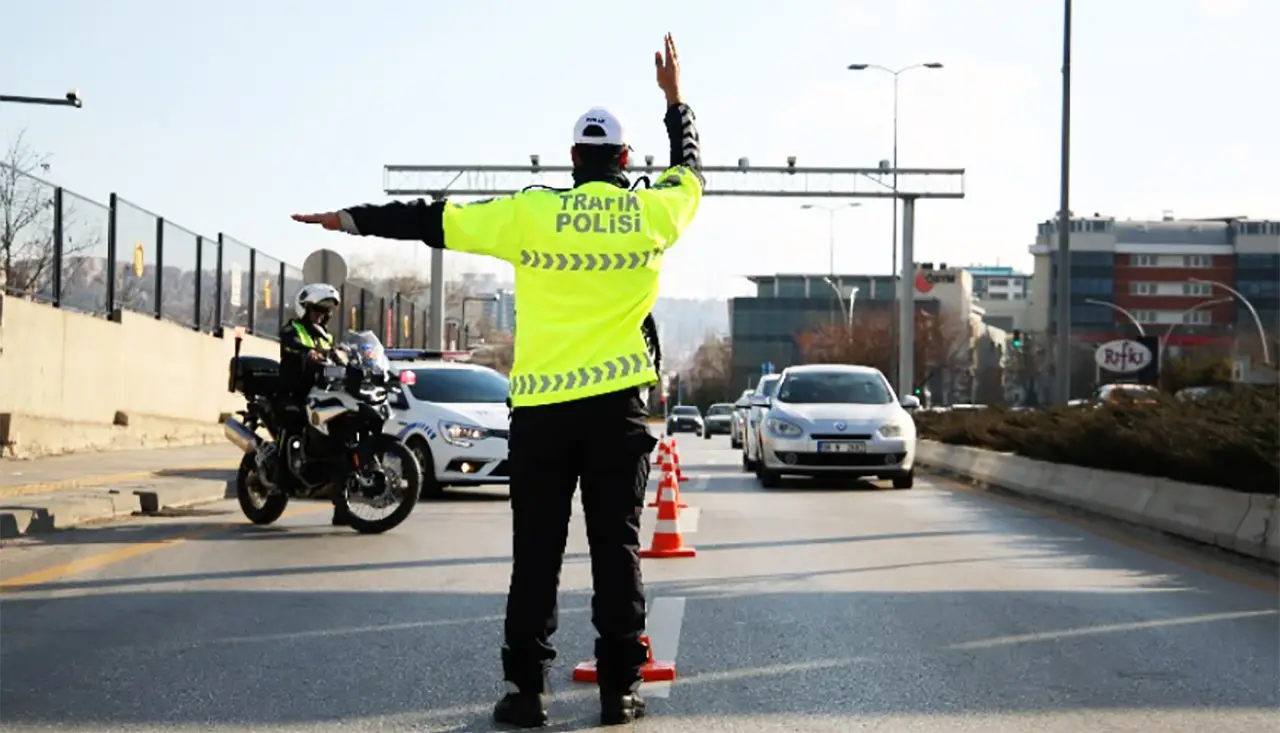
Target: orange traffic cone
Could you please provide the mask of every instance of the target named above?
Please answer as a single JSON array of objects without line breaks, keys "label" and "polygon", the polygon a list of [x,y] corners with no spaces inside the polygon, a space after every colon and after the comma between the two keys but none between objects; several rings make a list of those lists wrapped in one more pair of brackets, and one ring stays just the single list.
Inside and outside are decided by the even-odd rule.
[{"label": "orange traffic cone", "polygon": [[679,487],[678,482],[675,477],[674,468],[669,461],[663,464],[663,471],[655,500],[648,505],[650,508],[659,507],[665,494],[673,498],[678,508],[688,508],[688,504],[681,502],[679,496]]},{"label": "orange traffic cone", "polygon": [[[679,522],[678,500],[672,491],[663,493],[660,487],[656,525],[650,547],[639,552],[641,558],[667,558],[692,557],[696,555],[696,550],[692,547],[684,547]],[[671,475],[665,473],[664,481]]]},{"label": "orange traffic cone", "polygon": [[671,444],[670,451],[675,468],[676,476],[678,481],[683,482],[690,480],[683,472],[680,463],[678,448],[674,439],[671,439]]},{"label": "orange traffic cone", "polygon": [[665,437],[660,439],[654,457],[654,466],[661,466],[664,460],[669,454],[669,438]]},{"label": "orange traffic cone", "polygon": [[[646,682],[674,681],[676,677],[676,670],[674,662],[656,661],[654,659],[651,645],[647,636],[641,636],[640,639],[647,651],[647,662],[642,666],[641,671],[642,680]],[[597,670],[595,661],[588,661],[576,666],[573,673],[573,680],[577,682],[584,682],[593,683],[597,681]]]}]

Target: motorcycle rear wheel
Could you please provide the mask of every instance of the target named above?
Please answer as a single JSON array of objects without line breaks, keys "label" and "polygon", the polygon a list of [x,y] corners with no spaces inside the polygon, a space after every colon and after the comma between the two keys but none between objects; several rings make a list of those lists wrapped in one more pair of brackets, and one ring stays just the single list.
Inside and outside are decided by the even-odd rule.
[{"label": "motorcycle rear wheel", "polygon": [[394,528],[407,519],[415,507],[421,490],[422,470],[413,452],[405,443],[390,435],[380,435],[377,450],[379,454],[397,457],[402,468],[401,478],[406,484],[400,503],[392,513],[380,520],[367,520],[350,511],[350,505],[344,492],[343,500],[351,528],[362,534],[380,534]]},{"label": "motorcycle rear wheel", "polygon": [[[236,478],[236,493],[238,502],[245,516],[255,525],[270,525],[279,519],[286,509],[289,500],[288,496],[278,492],[268,492],[261,499],[250,485],[250,479],[256,479],[257,465],[255,453],[248,453],[243,456]],[[266,491],[259,486],[258,491]]]}]

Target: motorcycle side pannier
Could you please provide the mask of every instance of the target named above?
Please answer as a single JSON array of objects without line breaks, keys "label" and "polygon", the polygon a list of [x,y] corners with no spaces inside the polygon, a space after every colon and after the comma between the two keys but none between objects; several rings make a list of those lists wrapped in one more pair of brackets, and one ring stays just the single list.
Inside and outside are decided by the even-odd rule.
[{"label": "motorcycle side pannier", "polygon": [[231,359],[229,364],[230,376],[230,391],[251,395],[269,395],[276,391],[279,380],[279,362],[271,358],[252,356],[238,356]]}]

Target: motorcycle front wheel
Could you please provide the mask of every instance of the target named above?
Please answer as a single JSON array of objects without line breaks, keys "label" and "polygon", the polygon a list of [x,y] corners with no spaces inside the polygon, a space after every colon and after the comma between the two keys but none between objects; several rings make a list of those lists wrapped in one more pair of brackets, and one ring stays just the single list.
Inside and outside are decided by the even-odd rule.
[{"label": "motorcycle front wheel", "polygon": [[[344,491],[342,499],[351,528],[362,534],[380,534],[398,526],[411,514],[418,501],[422,479],[421,468],[412,451],[401,441],[391,435],[379,435],[375,452],[382,477],[385,483],[380,494],[373,497],[360,496],[361,489],[349,485]],[[394,505],[394,509],[384,516],[374,519],[363,517],[364,509],[386,509]]]}]

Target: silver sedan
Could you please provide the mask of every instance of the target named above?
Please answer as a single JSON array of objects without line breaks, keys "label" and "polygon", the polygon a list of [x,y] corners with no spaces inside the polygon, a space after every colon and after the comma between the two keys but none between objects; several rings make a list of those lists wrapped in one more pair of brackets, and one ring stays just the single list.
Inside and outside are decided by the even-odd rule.
[{"label": "silver sedan", "polygon": [[786,368],[772,398],[756,398],[766,410],[761,431],[761,460],[755,472],[764,487],[777,487],[784,474],[815,477],[832,475],[869,476],[892,480],[895,489],[908,489],[913,486],[916,428],[909,411],[920,407],[917,398],[908,395],[899,401],[882,373],[871,367],[827,364]]}]

